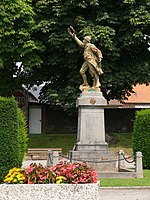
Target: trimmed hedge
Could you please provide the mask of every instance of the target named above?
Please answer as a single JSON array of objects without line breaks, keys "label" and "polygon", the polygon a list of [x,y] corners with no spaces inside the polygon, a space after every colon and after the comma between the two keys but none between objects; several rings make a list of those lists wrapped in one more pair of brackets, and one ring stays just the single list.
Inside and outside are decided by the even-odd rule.
[{"label": "trimmed hedge", "polygon": [[138,151],[142,152],[143,157],[143,168],[146,169],[150,169],[150,109],[144,109],[146,110],[137,111],[136,113],[136,117],[134,122],[133,135],[133,150],[134,154]]},{"label": "trimmed hedge", "polygon": [[18,108],[17,103],[14,99],[15,98],[8,98],[0,97],[0,182],[2,181],[5,175],[6,175],[10,168],[14,167],[19,165],[19,151],[18,132],[18,116],[17,112]]},{"label": "trimmed hedge", "polygon": [[19,164],[21,167],[26,151],[27,153],[28,144],[28,140],[27,127],[25,118],[23,113],[21,109],[19,107],[18,109],[18,113],[19,125],[18,129],[19,145]]},{"label": "trimmed hedge", "polygon": [[9,169],[16,167],[21,167],[24,156],[27,150],[27,145],[28,137],[26,123],[24,116],[16,101],[13,97],[9,98],[0,97],[0,182],[2,182],[4,178],[4,176],[8,173]]}]

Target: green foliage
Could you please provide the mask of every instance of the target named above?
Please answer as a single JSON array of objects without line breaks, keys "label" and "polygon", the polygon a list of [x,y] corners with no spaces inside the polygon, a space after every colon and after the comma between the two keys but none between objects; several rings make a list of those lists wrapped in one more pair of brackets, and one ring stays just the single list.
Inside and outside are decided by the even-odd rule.
[{"label": "green foliage", "polygon": [[27,143],[28,139],[26,123],[24,116],[21,110],[18,108],[17,103],[14,98],[8,98],[0,97],[0,144],[1,142],[0,151],[0,182],[1,182],[8,171],[15,166],[21,166],[23,161],[24,155],[27,150]]},{"label": "green foliage", "polygon": [[44,88],[40,96],[41,101],[44,101],[46,103],[50,103],[52,105],[56,105],[56,104],[60,105],[67,114],[71,116],[74,114],[76,114],[76,110],[74,109],[75,107],[77,95],[79,95],[79,94],[73,86],[69,86],[69,85],[62,89],[62,93],[60,88],[59,92],[55,89],[50,89],[48,84],[48,90],[46,86]]},{"label": "green foliage", "polygon": [[146,110],[137,111],[136,116],[134,123],[133,136],[133,150],[135,154],[137,151],[141,151],[143,156],[143,167],[146,169],[150,169],[150,109],[144,109]]},{"label": "green foliage", "polygon": [[[11,96],[11,94],[15,89],[21,87],[22,83],[26,82],[26,77],[34,66],[39,67],[42,61],[40,58],[39,54],[42,50],[42,46],[39,41],[34,40],[32,36],[33,31],[35,28],[34,13],[32,8],[30,4],[31,0],[16,0],[12,1],[12,0],[6,1],[1,1],[0,8],[0,96]],[[15,65],[18,62],[20,62],[20,66]]]},{"label": "green foliage", "polygon": [[[0,15],[1,19],[0,26],[1,31],[0,36],[0,63],[3,68],[0,71],[0,86],[0,94],[6,96],[14,89],[24,83],[27,85],[39,84],[46,80],[47,83],[42,92],[41,101],[46,102],[50,100],[51,104],[51,95],[56,97],[52,99],[52,103],[57,104],[61,102],[64,109],[71,109],[75,107],[74,100],[79,94],[79,86],[82,82],[82,77],[78,74],[83,61],[82,53],[84,51],[75,43],[67,32],[67,28],[71,25],[75,28],[77,34],[80,39],[86,35],[91,35],[96,46],[102,50],[103,56],[102,66],[104,73],[100,78],[102,84],[101,89],[106,99],[123,99],[129,95],[133,85],[144,83],[148,84],[150,81],[150,58],[149,54],[150,34],[150,12],[149,14],[150,6],[149,0],[133,0],[113,1],[107,0],[103,1],[97,0],[89,0],[85,1],[75,0],[68,1],[60,0],[42,0],[22,1],[18,0],[10,1],[2,1],[0,8]],[[21,62],[21,66],[16,68],[16,62]],[[71,93],[68,95],[64,93],[69,92]],[[15,73],[16,77],[12,77]]]},{"label": "green foliage", "polygon": [[19,125],[18,130],[19,146],[19,163],[21,167],[26,151],[27,153],[28,141],[27,126],[25,118],[23,113],[21,109],[18,108],[18,115]]},{"label": "green foliage", "polygon": [[5,175],[6,175],[10,168],[13,168],[14,166],[18,166],[19,162],[19,151],[18,132],[18,118],[17,111],[18,107],[17,106],[17,102],[12,98],[6,98],[0,97],[0,182],[2,181]]},{"label": "green foliage", "polygon": [[[150,23],[150,16],[149,12],[150,8],[149,0],[136,1],[132,0],[117,1],[111,2],[110,0],[102,1],[98,0],[86,1],[81,1],[77,0],[69,1],[58,0],[54,1],[46,0],[33,0],[32,4],[36,17],[37,26],[35,38],[43,43],[45,47],[45,51],[41,56],[43,63],[39,69],[34,70],[34,80],[42,81],[48,81],[42,92],[41,101],[45,102],[49,101],[51,104],[51,95],[56,94],[53,99],[53,103],[63,102],[64,109],[70,109],[76,105],[72,104],[74,101],[74,97],[77,97],[79,93],[79,86],[82,82],[82,79],[79,73],[80,68],[83,62],[83,50],[75,43],[67,32],[67,28],[72,25],[76,31],[78,37],[81,39],[86,35],[91,35],[96,46],[101,49],[104,57],[102,63],[104,73],[101,77],[102,91],[106,99],[123,99],[129,95],[129,93],[132,89],[132,85],[136,85],[136,83],[149,83],[150,79],[150,57],[149,55],[150,31],[149,27]],[[68,101],[67,94],[64,94],[69,91],[70,93],[69,98],[72,102]]]}]

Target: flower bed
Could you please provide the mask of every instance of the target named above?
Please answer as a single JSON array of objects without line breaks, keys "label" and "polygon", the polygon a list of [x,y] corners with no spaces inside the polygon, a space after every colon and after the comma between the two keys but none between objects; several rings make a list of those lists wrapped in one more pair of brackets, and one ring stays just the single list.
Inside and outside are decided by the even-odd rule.
[{"label": "flower bed", "polygon": [[79,199],[86,200],[91,199],[89,200],[94,200],[98,199],[99,185],[97,181],[97,173],[93,169],[88,167],[86,163],[72,163],[74,164],[61,162],[56,165],[50,168],[45,168],[41,165],[31,164],[27,170],[23,170],[19,168],[14,168],[9,171],[4,180],[5,184],[0,184],[0,200],[11,200],[13,199],[18,200],[55,200],[60,199],[69,200]]},{"label": "flower bed", "polygon": [[96,171],[95,171],[90,167],[88,167],[86,162],[80,163],[71,163],[61,162],[56,165],[52,166],[51,168],[45,167],[44,168],[41,164],[37,165],[36,163],[32,163],[28,168],[27,170],[23,170],[20,168],[16,168],[10,169],[8,174],[5,176],[4,183],[8,183],[19,184],[17,183],[24,184],[43,184],[54,183],[58,184],[63,183],[75,184],[96,183],[98,179]]}]

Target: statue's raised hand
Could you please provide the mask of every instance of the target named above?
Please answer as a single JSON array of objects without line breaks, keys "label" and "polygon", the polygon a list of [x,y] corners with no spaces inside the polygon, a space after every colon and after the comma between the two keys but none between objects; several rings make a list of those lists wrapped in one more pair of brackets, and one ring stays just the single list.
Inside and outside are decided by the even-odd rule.
[{"label": "statue's raised hand", "polygon": [[71,26],[67,29],[68,31],[68,32],[73,38],[74,40],[76,36],[76,34],[74,28]]}]

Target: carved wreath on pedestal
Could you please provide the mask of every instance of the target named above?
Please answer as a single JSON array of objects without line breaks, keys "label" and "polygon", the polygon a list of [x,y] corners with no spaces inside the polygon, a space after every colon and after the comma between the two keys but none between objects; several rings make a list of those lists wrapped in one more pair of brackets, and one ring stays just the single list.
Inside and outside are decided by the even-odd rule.
[{"label": "carved wreath on pedestal", "polygon": [[96,99],[95,98],[91,98],[90,101],[91,104],[95,104],[96,103]]}]

